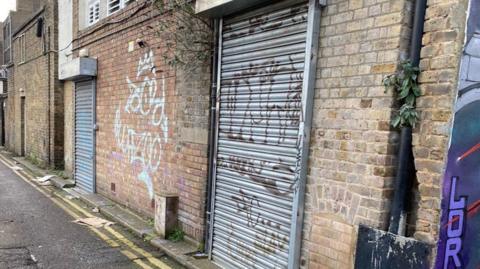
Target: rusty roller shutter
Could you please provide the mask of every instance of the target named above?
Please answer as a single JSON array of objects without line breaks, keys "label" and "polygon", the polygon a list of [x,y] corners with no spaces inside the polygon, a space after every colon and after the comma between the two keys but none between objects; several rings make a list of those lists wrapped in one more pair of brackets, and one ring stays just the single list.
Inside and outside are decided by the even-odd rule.
[{"label": "rusty roller shutter", "polygon": [[307,3],[273,9],[264,9],[263,14],[257,11],[222,20],[221,25],[219,89],[216,155],[213,208],[213,224],[211,234],[211,254],[214,261],[227,268],[291,268],[295,245],[290,239],[296,240],[298,232],[295,226],[298,204],[304,198],[297,198],[300,192],[302,157],[304,141],[306,106],[312,106],[305,99],[305,75],[309,70],[310,61],[306,53],[311,53],[312,41],[307,38],[313,34],[308,25],[314,14],[310,9],[318,7],[313,0]]}]

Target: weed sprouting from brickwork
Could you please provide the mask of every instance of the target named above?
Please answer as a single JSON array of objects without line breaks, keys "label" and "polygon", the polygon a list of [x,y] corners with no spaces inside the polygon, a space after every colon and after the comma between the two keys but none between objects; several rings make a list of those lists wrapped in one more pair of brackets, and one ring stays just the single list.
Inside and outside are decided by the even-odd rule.
[{"label": "weed sprouting from brickwork", "polygon": [[152,0],[156,8],[163,14],[158,21],[158,27],[155,31],[157,36],[165,40],[166,44],[162,57],[169,66],[182,68],[188,73],[192,73],[206,64],[208,65],[212,56],[213,41],[212,30],[212,24],[210,20],[201,17],[196,14],[192,1],[186,0]]}]

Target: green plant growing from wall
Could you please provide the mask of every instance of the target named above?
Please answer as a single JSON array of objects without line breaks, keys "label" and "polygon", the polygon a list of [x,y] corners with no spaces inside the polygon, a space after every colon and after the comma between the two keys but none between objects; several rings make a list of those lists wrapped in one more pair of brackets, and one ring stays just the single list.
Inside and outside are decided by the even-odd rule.
[{"label": "green plant growing from wall", "polygon": [[183,240],[185,235],[185,233],[179,228],[175,228],[167,237],[167,239],[173,242],[178,242]]},{"label": "green plant growing from wall", "polygon": [[151,0],[161,15],[157,21],[158,26],[155,30],[157,36],[166,43],[162,50],[162,56],[168,66],[176,67],[180,67],[188,73],[193,72],[199,68],[209,65],[212,55],[213,41],[213,25],[211,20],[198,16],[195,12],[194,1],[188,0]]},{"label": "green plant growing from wall", "polygon": [[387,92],[388,89],[393,89],[397,95],[397,99],[399,108],[392,120],[391,125],[396,128],[406,127],[410,127],[414,128],[420,119],[418,111],[416,109],[416,99],[422,94],[418,85],[418,76],[420,72],[419,68],[412,65],[411,61],[405,61],[401,63],[401,69],[396,73],[387,76],[382,80]]}]

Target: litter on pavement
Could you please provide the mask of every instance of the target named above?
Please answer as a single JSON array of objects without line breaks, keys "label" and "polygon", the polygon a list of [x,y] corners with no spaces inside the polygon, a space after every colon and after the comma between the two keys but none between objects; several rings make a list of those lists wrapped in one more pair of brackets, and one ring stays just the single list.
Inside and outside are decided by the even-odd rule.
[{"label": "litter on pavement", "polygon": [[82,225],[89,226],[91,226],[97,228],[107,227],[112,225],[116,223],[100,218],[96,217],[89,217],[91,218],[86,218],[78,219],[72,222]]},{"label": "litter on pavement", "polygon": [[54,175],[47,175],[45,176],[40,178],[36,178],[36,181],[40,183],[44,183],[44,182],[48,181],[54,177]]}]

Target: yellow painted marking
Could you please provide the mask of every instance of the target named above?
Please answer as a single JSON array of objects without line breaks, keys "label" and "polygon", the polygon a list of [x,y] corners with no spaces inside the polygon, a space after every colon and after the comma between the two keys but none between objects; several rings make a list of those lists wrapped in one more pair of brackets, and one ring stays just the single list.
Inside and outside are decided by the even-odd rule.
[{"label": "yellow painted marking", "polygon": [[106,227],[104,228],[133,250],[145,257],[151,263],[162,269],[170,269],[171,267],[166,264],[162,261],[153,256],[152,254],[140,248],[123,236],[110,227]]},{"label": "yellow painted marking", "polygon": [[140,258],[138,256],[131,252],[127,250],[122,250],[121,252],[130,259],[132,260]]},{"label": "yellow painted marking", "polygon": [[[21,174],[17,171],[13,169],[11,170],[26,182],[26,183],[30,185],[49,199],[68,214],[75,219],[79,219],[83,217],[74,212],[63,204],[58,201],[54,199],[47,193],[39,187],[32,182],[31,183],[31,179],[29,179],[25,176]],[[101,232],[97,229],[93,227],[86,227],[88,228],[92,231],[99,237],[112,247],[120,247],[120,245],[106,235]],[[11,169],[12,167],[9,166],[1,156],[0,158],[0,162],[4,163],[5,165]]]},{"label": "yellow painted marking", "polygon": [[[7,159],[3,156],[0,154],[0,158],[1,158],[7,163],[9,163],[5,165],[9,166],[14,166],[14,162]],[[8,165],[9,164],[11,165]]]},{"label": "yellow painted marking", "polygon": [[[110,227],[104,227],[108,232],[118,239],[123,243],[136,252],[147,258],[147,260],[158,267],[162,269],[169,269],[172,268],[160,260],[154,257],[151,253],[144,250],[139,247],[119,233]],[[77,210],[81,212],[87,216],[88,217],[94,217],[94,215],[82,208],[77,205],[71,201],[62,197],[60,197],[60,198]]]},{"label": "yellow painted marking", "polygon": [[[157,267],[161,269],[171,269],[171,267],[166,264],[162,261],[154,257],[151,253],[144,250],[139,247],[119,233],[110,227],[104,227],[107,231],[131,249],[145,257],[149,262],[153,264]],[[16,174],[26,182],[40,192],[54,203],[65,211],[70,215],[76,219],[82,218],[81,217],[65,206],[58,201],[54,199],[47,193],[35,184],[32,182],[33,178],[28,178],[29,175],[25,176],[18,171],[13,169],[8,163],[8,162],[4,157],[0,155],[0,162],[4,163],[8,167]],[[94,215],[79,206],[71,201],[59,195],[53,194],[58,198],[62,200],[78,211],[85,215],[87,217],[95,217]],[[113,247],[119,247],[120,245],[109,237],[97,229],[93,227],[87,227],[91,230],[96,234],[103,240]],[[138,257],[134,260],[132,260],[140,266],[146,269],[152,269],[151,267],[141,261]],[[121,251],[124,255],[128,257],[124,252],[130,253],[134,255],[133,253],[123,250],[125,251]]]},{"label": "yellow painted marking", "polygon": [[140,259],[136,259],[132,261],[141,267],[145,269],[154,269],[148,265],[141,260]]},{"label": "yellow painted marking", "polygon": [[141,260],[140,259],[138,256],[131,252],[127,250],[124,250],[120,252],[129,258],[129,259],[141,267],[145,269],[154,269],[148,265]]}]

